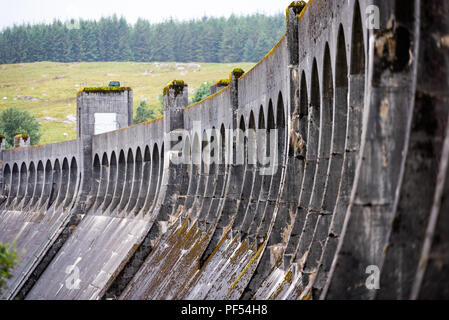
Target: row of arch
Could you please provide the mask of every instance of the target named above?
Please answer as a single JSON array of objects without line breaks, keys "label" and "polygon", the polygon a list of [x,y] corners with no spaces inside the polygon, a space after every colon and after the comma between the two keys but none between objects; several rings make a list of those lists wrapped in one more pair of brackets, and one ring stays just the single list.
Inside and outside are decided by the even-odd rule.
[{"label": "row of arch", "polygon": [[45,162],[41,161],[37,162],[37,166],[33,161],[28,164],[24,162],[19,167],[18,163],[11,164],[6,164],[3,171],[4,182],[3,195],[5,200],[2,205],[6,210],[15,211],[38,211],[45,212],[52,208],[66,210],[72,203],[75,196],[78,180],[78,165],[74,156],[71,160],[64,158],[62,162],[58,159],[53,162],[49,160]]},{"label": "row of arch", "polygon": [[[305,143],[301,150],[295,151],[292,145],[288,156],[284,194],[268,245],[275,245],[283,242],[281,235],[285,230],[289,230],[282,263],[285,270],[291,270],[294,264],[295,272],[302,272],[301,289],[314,287],[313,294],[316,300],[323,292],[323,282],[328,284],[331,280],[328,275],[334,260],[355,179],[355,169],[359,160],[359,153],[361,144],[365,83],[365,50],[359,4],[356,0],[354,13],[350,51],[350,61],[347,57],[346,39],[343,25],[339,24],[333,64],[329,42],[324,42],[323,57],[312,57],[308,79],[305,68],[299,72],[301,76],[297,93],[299,97],[299,108],[291,110],[293,125]],[[244,298],[253,298],[263,281],[268,278],[270,271],[262,268],[270,258],[270,252],[265,252],[261,262],[245,292]],[[291,220],[284,218],[293,212]],[[304,298],[310,291],[304,289]],[[318,66],[322,66],[321,75]],[[321,277],[321,283],[315,283]]]}]

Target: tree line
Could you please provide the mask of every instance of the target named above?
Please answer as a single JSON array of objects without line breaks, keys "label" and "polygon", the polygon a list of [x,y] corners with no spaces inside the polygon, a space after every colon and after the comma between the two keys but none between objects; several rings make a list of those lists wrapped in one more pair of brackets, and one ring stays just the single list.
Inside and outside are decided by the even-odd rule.
[{"label": "tree line", "polygon": [[112,16],[95,21],[89,20],[75,20],[64,22],[57,20],[50,24],[18,25],[4,29],[0,34],[0,64],[6,64],[45,61],[68,62],[126,61],[145,62],[219,62],[257,62],[272,48],[285,32],[285,16],[281,14],[270,16],[259,14],[244,16],[233,15],[228,18],[214,18],[208,17],[182,22],[171,19],[161,23],[153,24],[141,18],[134,24],[130,24],[122,17]]}]

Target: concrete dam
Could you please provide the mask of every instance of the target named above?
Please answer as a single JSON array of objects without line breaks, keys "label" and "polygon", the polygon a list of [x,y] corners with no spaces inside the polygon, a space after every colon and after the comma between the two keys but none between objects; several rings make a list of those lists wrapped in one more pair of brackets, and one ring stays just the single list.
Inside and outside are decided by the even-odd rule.
[{"label": "concrete dam", "polygon": [[437,0],[356,0],[339,1],[311,0],[305,7],[297,1],[288,7],[286,36],[250,71],[232,70],[229,80],[218,81],[207,100],[188,106],[188,84],[176,79],[164,89],[164,117],[133,126],[133,89],[124,87],[84,88],[77,95],[77,140],[40,146],[30,146],[26,135],[16,137],[16,148],[0,151],[0,242],[15,242],[22,255],[2,299],[95,300],[99,299],[214,300],[407,299],[449,298],[449,91],[449,2]]}]

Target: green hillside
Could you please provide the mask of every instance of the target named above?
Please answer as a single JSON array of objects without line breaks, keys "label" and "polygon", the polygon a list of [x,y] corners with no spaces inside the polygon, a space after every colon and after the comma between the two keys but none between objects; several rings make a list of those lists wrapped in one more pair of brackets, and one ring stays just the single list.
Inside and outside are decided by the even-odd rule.
[{"label": "green hillside", "polygon": [[[109,81],[118,80],[122,86],[132,87],[134,92],[134,111],[142,100],[147,100],[147,104],[154,110],[158,110],[160,103],[158,98],[164,86],[170,81],[176,79],[185,80],[189,87],[191,98],[204,81],[214,81],[228,77],[229,73],[233,68],[238,67],[248,70],[255,64],[249,63],[231,63],[227,64],[199,63],[150,63],[116,62],[70,63],[39,62],[26,64],[0,65],[0,111],[12,106],[27,110],[41,122],[42,136],[40,144],[44,144],[76,139],[76,92],[83,87],[107,86]],[[161,115],[157,112],[156,116]]]}]

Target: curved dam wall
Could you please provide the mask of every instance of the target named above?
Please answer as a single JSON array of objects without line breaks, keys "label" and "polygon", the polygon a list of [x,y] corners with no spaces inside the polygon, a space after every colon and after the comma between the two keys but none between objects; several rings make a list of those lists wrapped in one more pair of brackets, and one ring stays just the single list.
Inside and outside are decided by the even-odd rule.
[{"label": "curved dam wall", "polygon": [[[237,69],[231,72],[229,84],[215,86],[210,97],[189,107],[187,84],[175,80],[164,89],[164,118],[132,127],[132,89],[86,89],[78,94],[78,140],[65,143],[2,151],[2,190],[0,218],[0,242],[16,240],[19,250],[26,250],[3,298],[40,299],[420,299],[448,298],[448,221],[447,214],[449,138],[448,114],[449,86],[448,4],[442,1],[335,1],[313,0],[304,9],[294,2],[287,11],[287,33],[264,59],[246,74]],[[106,114],[116,114],[117,130],[98,134],[96,121]]]}]

